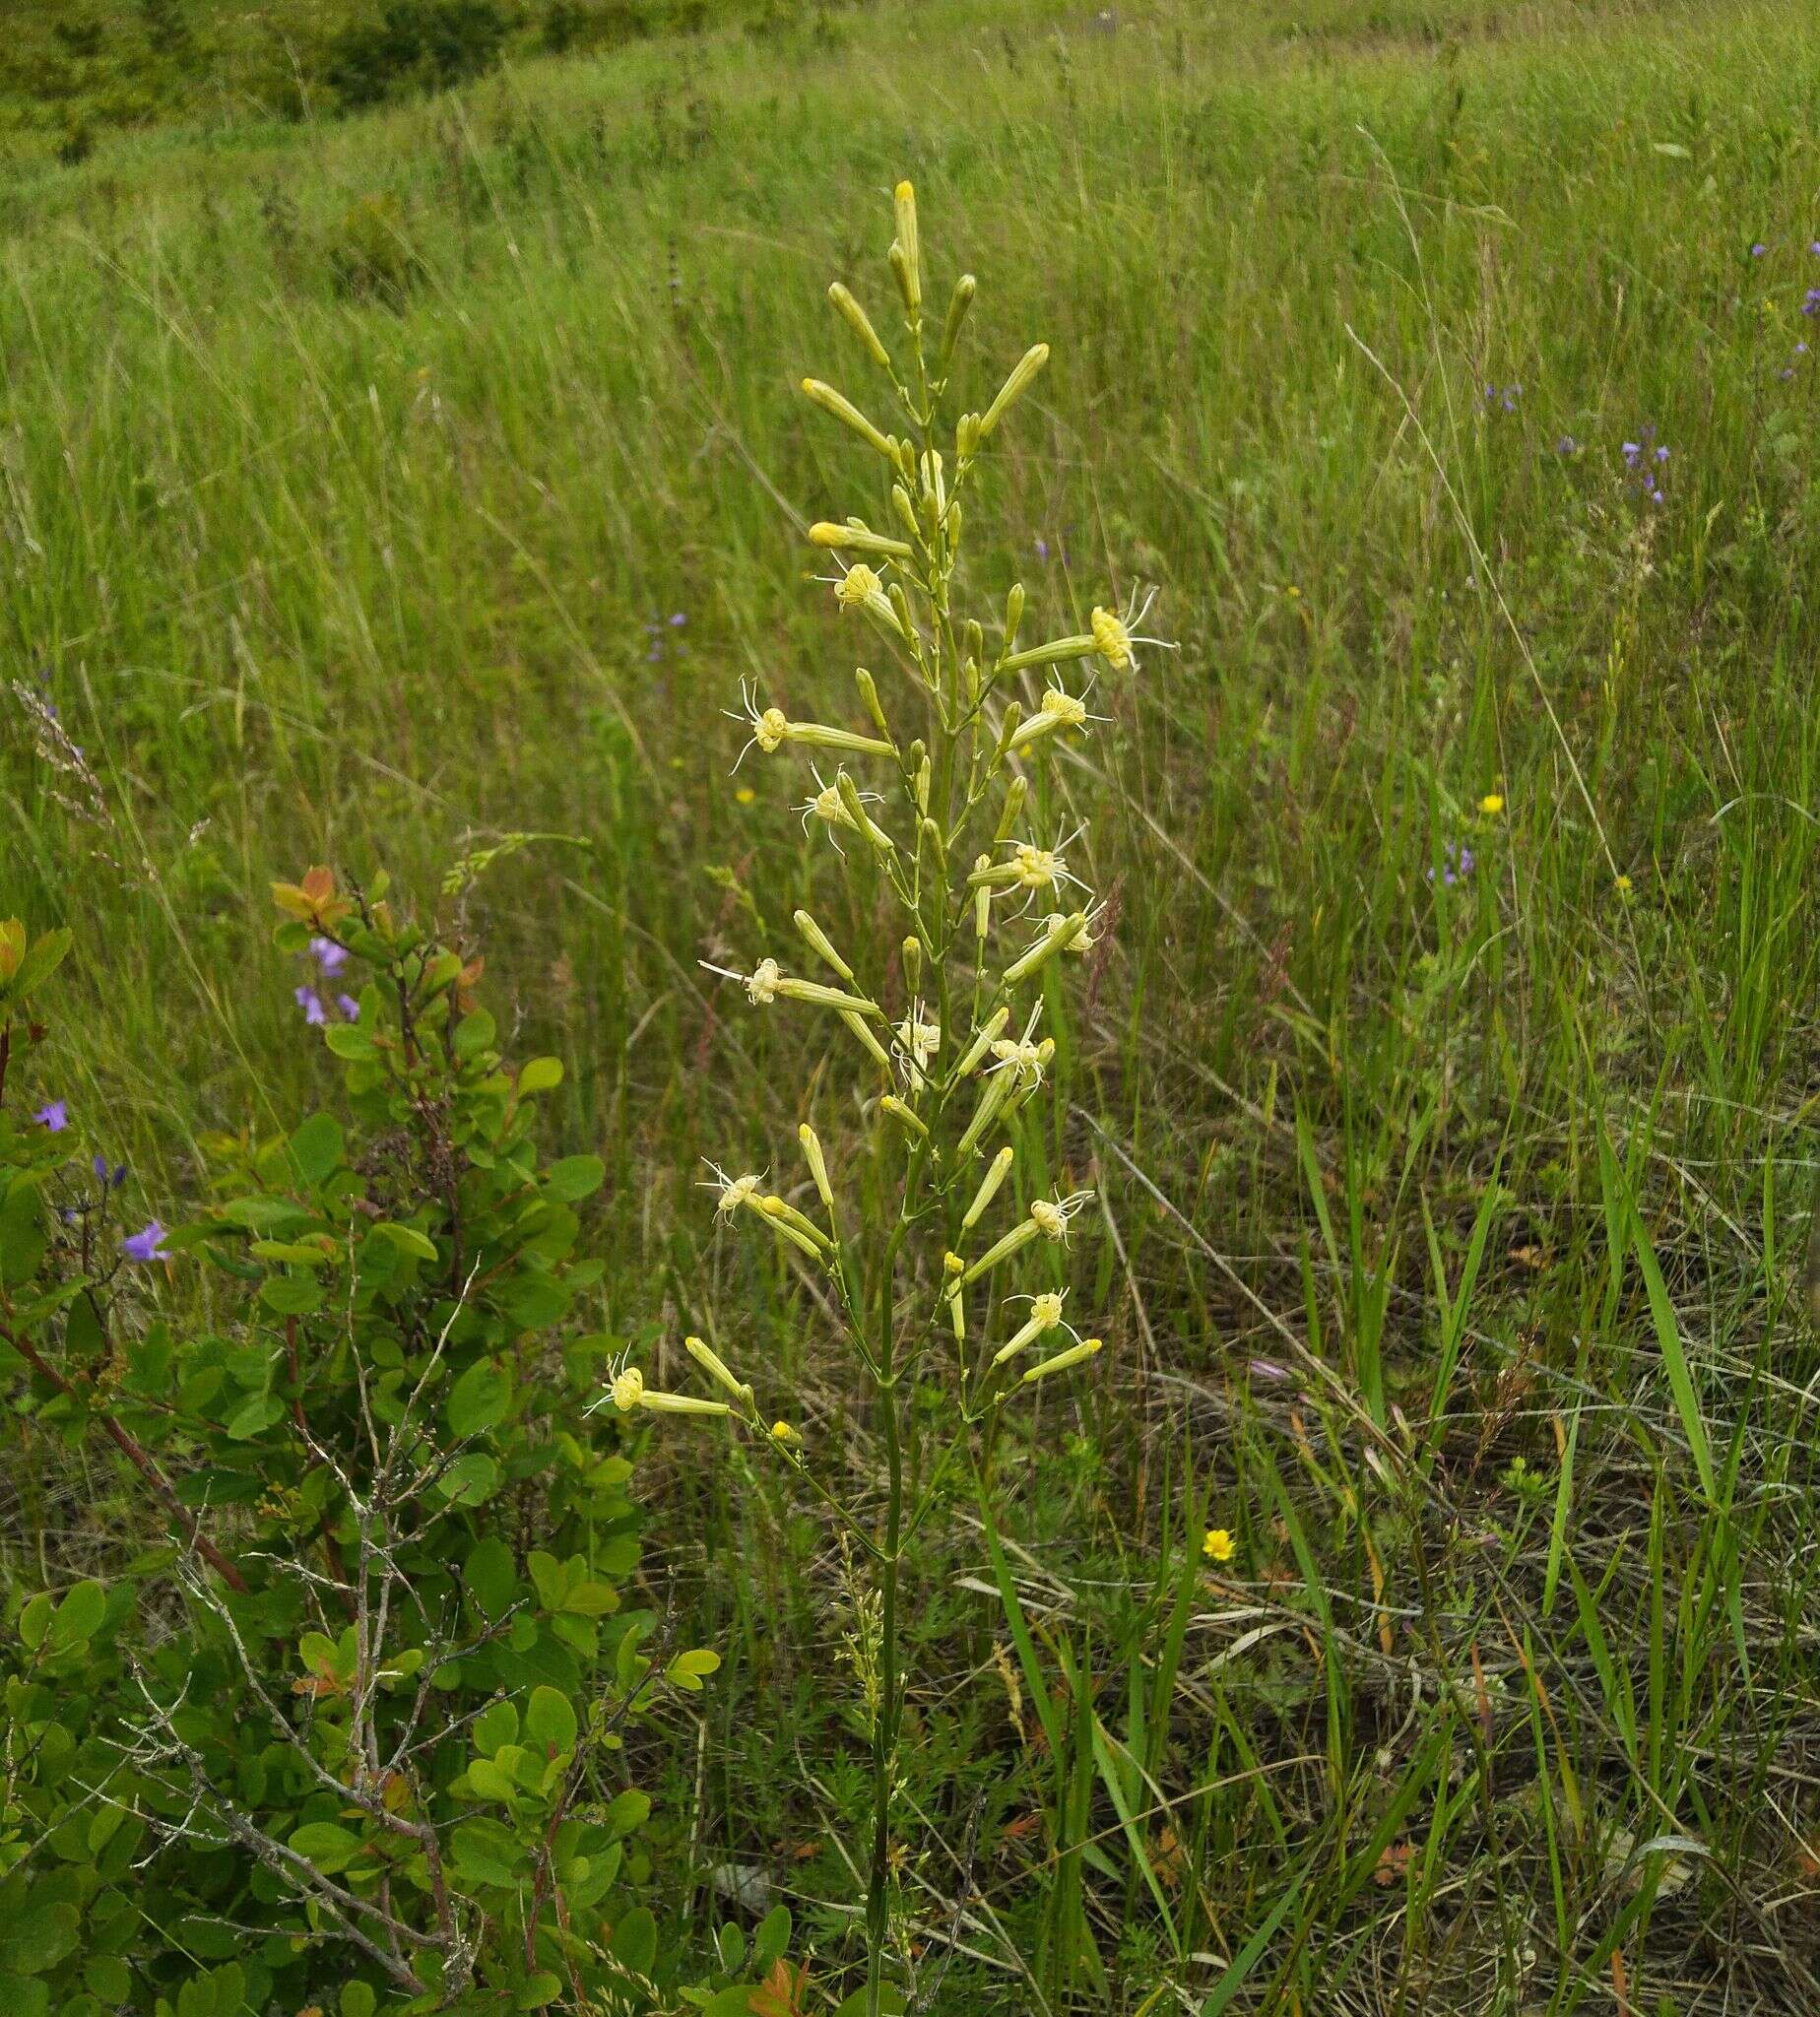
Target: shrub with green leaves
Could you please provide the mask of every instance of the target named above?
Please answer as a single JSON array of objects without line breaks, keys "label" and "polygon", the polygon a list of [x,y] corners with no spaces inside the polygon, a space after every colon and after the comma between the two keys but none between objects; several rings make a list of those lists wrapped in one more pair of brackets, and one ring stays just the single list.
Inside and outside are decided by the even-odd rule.
[{"label": "shrub with green leaves", "polygon": [[[297,1002],[341,1068],[341,1100],[289,1130],[211,1142],[207,1201],[181,1224],[122,1216],[128,1174],[107,1161],[72,1101],[35,1082],[44,1027],[28,1016],[69,941],[0,924],[0,1363],[16,1441],[112,1449],[131,1483],[128,1547],[114,1574],[23,1587],[9,1562],[0,1756],[0,1989],[13,2011],[207,2013],[323,2005],[463,2011],[582,2005],[611,1991],[625,2009],[652,2007],[662,1975],[637,1834],[651,1803],[627,1768],[626,1730],[673,1691],[699,1691],[717,1656],[670,1643],[657,1615],[621,1601],[639,1550],[626,1463],[583,1409],[612,1341],[585,1329],[599,1263],[577,1258],[580,1203],[603,1182],[598,1157],[541,1153],[537,1104],[562,1077],[555,1059],[507,1068],[476,989],[482,963],[394,914],[380,885],[351,896],[318,869],[277,890],[280,945],[307,968]],[[767,1967],[788,1940],[788,1918],[768,1927]]]}]

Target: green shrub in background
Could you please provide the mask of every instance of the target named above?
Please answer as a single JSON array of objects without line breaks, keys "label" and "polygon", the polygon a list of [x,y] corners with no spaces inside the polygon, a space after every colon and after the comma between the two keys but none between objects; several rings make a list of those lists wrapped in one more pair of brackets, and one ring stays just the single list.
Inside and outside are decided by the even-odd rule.
[{"label": "green shrub in background", "polygon": [[422,91],[444,90],[486,74],[499,64],[510,25],[495,0],[389,0],[376,20],[358,19],[331,37],[324,76],[342,110],[353,110]]},{"label": "green shrub in background", "polygon": [[[491,1016],[473,1000],[481,962],[395,916],[380,885],[351,898],[318,869],[278,889],[281,944],[299,958],[298,1008],[342,1068],[341,1104],[265,1137],[214,1140],[208,1204],[178,1226],[124,1208],[133,1180],[100,1151],[73,1102],[38,1082],[41,991],[70,941],[0,924],[0,1360],[10,1439],[115,1453],[132,1484],[126,1557],[104,1583],[42,1566],[43,1588],[27,1589],[8,1563],[0,1754],[0,1996],[23,2017],[127,2008],[187,2016],[308,2006],[471,2011],[582,2004],[611,1985],[622,2009],[651,2007],[663,1974],[637,1832],[651,1805],[626,1766],[625,1731],[672,1691],[698,1691],[718,1657],[667,1643],[656,1614],[621,1602],[639,1549],[625,1459],[596,1446],[583,1412],[611,1340],[584,1331],[579,1307],[602,1268],[576,1257],[580,1204],[604,1177],[592,1154],[546,1160],[534,1140],[538,1102],[563,1075],[553,1058],[505,1067]],[[774,1914],[749,1957],[770,1969],[789,1938],[788,1914]],[[705,2003],[726,1984],[725,1967],[694,1992]]]}]

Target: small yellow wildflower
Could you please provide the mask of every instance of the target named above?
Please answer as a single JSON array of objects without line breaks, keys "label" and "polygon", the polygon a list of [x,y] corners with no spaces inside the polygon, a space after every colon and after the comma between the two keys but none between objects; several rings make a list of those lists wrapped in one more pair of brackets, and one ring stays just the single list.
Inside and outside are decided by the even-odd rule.
[{"label": "small yellow wildflower", "polygon": [[1115,670],[1122,670],[1133,661],[1132,641],[1128,627],[1118,615],[1096,606],[1091,612],[1090,626],[1096,649]]},{"label": "small yellow wildflower", "polygon": [[756,792],[749,786],[743,785],[735,789],[734,797],[737,804],[743,807],[748,807],[755,802]]},{"label": "small yellow wildflower", "polygon": [[845,574],[837,585],[837,598],[844,611],[864,604],[873,597],[881,594],[882,585],[878,576],[871,567],[863,563],[855,563]]},{"label": "small yellow wildflower", "polygon": [[1230,1531],[1221,1527],[1207,1529],[1203,1541],[1203,1553],[1214,1562],[1222,1564],[1230,1562],[1235,1554],[1235,1545]]},{"label": "small yellow wildflower", "polygon": [[645,1391],[645,1385],[642,1374],[636,1367],[627,1367],[613,1380],[611,1391],[615,1405],[621,1412],[630,1412],[639,1405]]},{"label": "small yellow wildflower", "polygon": [[1502,795],[1495,793],[1488,793],[1478,803],[1478,810],[1481,814],[1488,816],[1496,816],[1504,811],[1505,801]]},{"label": "small yellow wildflower", "polygon": [[1633,886],[1631,876],[1621,873],[1615,877],[1615,887],[1620,894],[1628,894]]},{"label": "small yellow wildflower", "polygon": [[773,1424],[771,1434],[773,1440],[782,1446],[791,1446],[800,1443],[801,1439],[797,1431],[788,1423],[780,1419]]}]

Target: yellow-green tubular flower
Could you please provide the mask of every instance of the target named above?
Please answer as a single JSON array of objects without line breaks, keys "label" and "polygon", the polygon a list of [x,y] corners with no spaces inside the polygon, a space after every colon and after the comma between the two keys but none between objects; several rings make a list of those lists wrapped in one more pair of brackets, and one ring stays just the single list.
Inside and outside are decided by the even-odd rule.
[{"label": "yellow-green tubular flower", "polygon": [[892,505],[913,543],[921,545],[923,534],[915,514],[915,509],[909,493],[902,484],[893,484],[891,491]]},{"label": "yellow-green tubular flower", "polygon": [[994,752],[993,763],[994,768],[1005,761],[1022,720],[1023,710],[1021,701],[1013,699],[1007,706],[1002,720],[999,740]]},{"label": "yellow-green tubular flower", "polygon": [[1005,628],[1005,650],[1008,652],[1012,648],[1025,606],[1025,592],[1021,582],[1015,582],[1008,593]]},{"label": "yellow-green tubular flower", "polygon": [[1003,1104],[1010,1085],[1009,1075],[1000,1073],[985,1078],[975,1111],[957,1145],[957,1157],[963,1159],[973,1152]]},{"label": "yellow-green tubular flower", "polygon": [[646,1389],[638,1404],[649,1411],[677,1414],[726,1416],[732,1412],[731,1403],[684,1395],[658,1392]]},{"label": "yellow-green tubular flower", "polygon": [[825,1233],[803,1213],[779,1196],[772,1194],[759,1199],[757,1209],[780,1229],[793,1236],[810,1252],[819,1257],[824,1256],[832,1244]]},{"label": "yellow-green tubular flower", "polygon": [[717,1214],[730,1219],[743,1207],[756,1209],[761,1177],[753,1173],[732,1178],[717,1164],[708,1161],[707,1165],[719,1190],[716,1205]]},{"label": "yellow-green tubular flower", "polygon": [[1050,735],[1065,729],[1082,728],[1090,718],[1084,699],[1069,694],[1063,687],[1053,686],[1046,689],[1037,713],[1020,723],[1008,742],[1008,753],[1016,753]]},{"label": "yellow-green tubular flower", "polygon": [[798,1248],[807,1258],[819,1264],[825,1259],[824,1252],[793,1226],[779,1219],[771,1219],[773,1228],[779,1236]]},{"label": "yellow-green tubular flower", "polygon": [[962,1231],[970,1231],[981,1217],[1008,1172],[1014,1158],[1014,1151],[1008,1143],[998,1151],[981,1182],[972,1202],[962,1219]]},{"label": "yellow-green tubular flower", "polygon": [[1003,978],[1005,986],[1015,986],[1036,972],[1086,928],[1085,912],[1076,912],[1046,925],[1042,937],[1016,960],[1006,968]]},{"label": "yellow-green tubular flower", "polygon": [[979,443],[980,417],[974,413],[964,413],[957,419],[955,434],[955,449],[957,462],[964,467],[976,456]]},{"label": "yellow-green tubular flower", "polygon": [[699,962],[704,969],[721,977],[735,979],[745,987],[750,1003],[755,1006],[768,1006],[775,1001],[782,974],[776,960],[768,956],[760,960],[749,975],[705,961]]},{"label": "yellow-green tubular flower", "polygon": [[883,1046],[862,1015],[851,1010],[842,1010],[841,1019],[888,1076],[892,1070],[890,1059]]},{"label": "yellow-green tubular flower", "polygon": [[1001,1006],[978,1029],[955,1069],[955,1078],[963,1078],[971,1074],[991,1047],[1000,1037],[1009,1018],[1009,1006]]},{"label": "yellow-green tubular flower", "polygon": [[893,267],[897,271],[907,309],[914,316],[919,312],[922,298],[920,263],[920,245],[914,190],[909,180],[900,180],[896,186],[893,195],[896,235],[891,249]]},{"label": "yellow-green tubular flower", "polygon": [[797,977],[778,975],[773,985],[776,994],[784,999],[881,1019],[884,1012],[877,1004],[864,997],[855,995],[818,983]]},{"label": "yellow-green tubular flower", "polygon": [[[1064,952],[1077,956],[1086,954],[1099,943],[1093,929],[1103,915],[1106,907],[1103,902],[1095,902],[1084,914],[1083,928],[1069,939],[1062,948]],[[1052,913],[1041,920],[1044,930],[1051,930],[1066,922],[1062,914]]]},{"label": "yellow-green tubular flower", "polygon": [[1094,655],[1100,648],[1095,636],[1090,634],[1074,634],[1014,653],[1001,661],[1001,670],[1007,672],[1029,669],[1080,659]]},{"label": "yellow-green tubular flower", "polygon": [[894,753],[892,746],[886,742],[820,724],[788,722],[784,732],[785,740],[812,748],[823,748],[870,755],[890,755]]},{"label": "yellow-green tubular flower", "polygon": [[825,1208],[832,1214],[834,1201],[823,1149],[815,1131],[807,1122],[799,1127],[799,1139],[818,1194]]},{"label": "yellow-green tubular flower", "polygon": [[700,1336],[690,1335],[685,1337],[685,1348],[696,1361],[744,1408],[749,1408],[753,1400],[753,1391],[749,1385],[739,1382],[711,1347]]},{"label": "yellow-green tubular flower", "polygon": [[869,713],[881,735],[888,739],[891,734],[879,700],[875,681],[869,671],[864,667],[855,669],[856,686]]},{"label": "yellow-green tubular flower", "polygon": [[1010,888],[1020,880],[1020,870],[1016,860],[994,864],[988,856],[977,857],[975,869],[969,874],[968,882],[971,887],[991,890]]},{"label": "yellow-green tubular flower", "polygon": [[978,1280],[1002,1262],[1011,1257],[1040,1235],[1041,1227],[1033,1217],[1026,1216],[968,1267],[962,1277],[963,1286]]},{"label": "yellow-green tubular flower", "polygon": [[892,744],[820,724],[792,722],[777,706],[758,707],[756,691],[745,681],[741,681],[741,710],[722,710],[728,717],[747,725],[751,732],[735,764],[736,771],[753,745],[769,755],[787,742],[813,748],[827,748],[874,755],[894,754]]},{"label": "yellow-green tubular flower", "polygon": [[937,374],[939,378],[944,375],[951,358],[961,328],[976,293],[977,284],[974,275],[964,273],[956,282],[950,297],[938,358]]},{"label": "yellow-green tubular flower", "polygon": [[1167,640],[1138,634],[1138,626],[1145,619],[1157,592],[1152,588],[1139,604],[1136,592],[1124,613],[1115,613],[1096,606],[1090,614],[1093,648],[1116,671],[1138,669],[1134,648],[1138,643],[1172,650],[1178,648]]},{"label": "yellow-green tubular flower", "polygon": [[902,969],[907,987],[913,994],[919,989],[922,969],[923,953],[922,942],[915,934],[905,937],[901,946]]},{"label": "yellow-green tubular flower", "polygon": [[[881,803],[880,794],[859,791],[846,776],[843,766],[832,785],[823,781],[817,768],[812,767],[817,789],[796,809],[800,813],[806,834],[811,816],[821,819],[828,828],[844,828],[857,832],[881,852],[894,852],[894,845],[864,810],[867,804]],[[837,853],[844,853],[832,831],[829,838]]]},{"label": "yellow-green tubular flower", "polygon": [[838,951],[807,909],[798,908],[794,913],[794,921],[801,935],[809,944],[844,981],[856,982],[855,972]]},{"label": "yellow-green tubular flower", "polygon": [[842,525],[824,521],[811,525],[808,538],[816,547],[873,553],[891,558],[906,559],[914,556],[914,548],[905,541],[872,531],[859,519],[851,518]]},{"label": "yellow-green tubular flower", "polygon": [[844,284],[835,281],[827,290],[829,301],[858,337],[877,364],[888,372],[893,371],[890,357],[862,305]]},{"label": "yellow-green tubular flower", "polygon": [[904,1062],[908,1078],[914,1090],[921,1091],[925,1082],[924,1074],[942,1043],[942,1031],[939,1022],[928,1019],[925,1005],[920,997],[914,1000],[909,1012],[895,1027],[896,1042]]},{"label": "yellow-green tubular flower", "polygon": [[1063,1323],[1062,1311],[1067,1292],[1042,1292],[1031,1299],[1031,1315],[1019,1329],[997,1352],[991,1362],[994,1367],[1000,1366],[1034,1343],[1037,1339]]},{"label": "yellow-green tubular flower", "polygon": [[1043,1361],[1023,1374],[1021,1383],[1026,1385],[1079,1364],[1102,1350],[1102,1339],[1091,1336]]},{"label": "yellow-green tubular flower", "polygon": [[925,1124],[908,1105],[895,1095],[887,1093],[880,1098],[880,1107],[910,1133],[921,1139],[927,1139],[929,1132]]},{"label": "yellow-green tubular flower", "polygon": [[1090,1189],[1084,1189],[1055,1201],[1040,1199],[1032,1202],[1030,1219],[1044,1236],[1053,1242],[1067,1245],[1069,1226],[1074,1216],[1094,1200],[1096,1193]]},{"label": "yellow-green tubular flower", "polygon": [[1034,1029],[1040,1010],[1040,1004],[1032,1010],[1021,1037],[1001,1037],[990,1045],[996,1063],[988,1069],[988,1076],[1002,1076],[1014,1081],[1018,1091],[1033,1090],[1043,1082],[1044,1073],[1055,1052],[1055,1039],[1046,1037],[1039,1042],[1033,1041]]},{"label": "yellow-green tubular flower", "polygon": [[806,377],[802,382],[802,390],[812,403],[841,422],[886,459],[894,463],[898,460],[896,445],[848,399],[836,389],[820,380]]},{"label": "yellow-green tubular flower", "polygon": [[1048,344],[1038,343],[1028,350],[1013,368],[978,424],[978,439],[983,441],[989,438],[1005,414],[1027,389],[1047,362],[1050,354]]},{"label": "yellow-green tubular flower", "polygon": [[976,887],[974,903],[976,938],[983,943],[989,935],[991,922],[991,906],[993,890],[989,885],[982,883]]},{"label": "yellow-green tubular flower", "polygon": [[731,1412],[730,1403],[682,1395],[657,1392],[645,1388],[642,1374],[635,1368],[629,1368],[615,1379],[612,1390],[614,1404],[623,1414],[640,1407],[656,1412],[725,1416]]}]

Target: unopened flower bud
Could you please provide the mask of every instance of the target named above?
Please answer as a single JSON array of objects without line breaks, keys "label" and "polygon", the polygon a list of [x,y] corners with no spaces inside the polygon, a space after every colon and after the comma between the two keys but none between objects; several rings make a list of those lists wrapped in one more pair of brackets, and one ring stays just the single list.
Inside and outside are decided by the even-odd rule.
[{"label": "unopened flower bud", "polygon": [[825,1208],[832,1212],[834,1201],[823,1149],[816,1133],[807,1122],[799,1127],[799,1139],[818,1194]]},{"label": "unopened flower bud", "polygon": [[921,1139],[927,1139],[929,1132],[925,1123],[900,1097],[887,1093],[880,1098],[879,1106],[909,1132]]},{"label": "unopened flower bud", "polygon": [[1103,1341],[1098,1336],[1083,1340],[1047,1359],[1024,1373],[1022,1383],[1026,1385],[1080,1364],[1101,1350]]},{"label": "unopened flower bud", "polygon": [[961,329],[975,294],[977,284],[973,274],[962,274],[955,284],[945,317],[937,369],[938,377],[945,374]]},{"label": "unopened flower bud", "polygon": [[955,1068],[956,1078],[968,1076],[985,1056],[990,1047],[1001,1037],[1009,1019],[1009,1006],[1001,1006],[980,1027]]},{"label": "unopened flower bud", "polygon": [[726,1365],[706,1342],[698,1336],[690,1335],[685,1338],[685,1349],[708,1374],[744,1406],[749,1406],[752,1400],[752,1389],[737,1380]]},{"label": "unopened flower bud", "polygon": [[914,934],[903,940],[901,950],[903,972],[907,988],[913,996],[919,989],[922,969],[923,949],[921,942]]},{"label": "unopened flower bud", "polygon": [[846,286],[836,281],[828,288],[828,297],[838,312],[858,337],[877,364],[887,371],[892,369],[890,358],[864,308]]},{"label": "unopened flower bud", "polygon": [[1011,1167],[1014,1156],[1013,1149],[1008,1144],[1001,1147],[993,1159],[962,1220],[962,1231],[969,1230],[978,1222]]},{"label": "unopened flower bud", "polygon": [[1008,787],[1006,799],[995,833],[995,844],[1003,844],[1009,838],[1019,821],[1027,799],[1027,780],[1021,775],[1014,775]]},{"label": "unopened flower bud", "polygon": [[914,317],[920,309],[921,300],[920,242],[913,185],[906,179],[898,182],[893,193],[893,201],[896,234],[892,250],[897,257],[892,264],[901,265],[900,282],[907,309]]},{"label": "unopened flower bud", "polygon": [[895,459],[895,444],[848,399],[833,387],[820,380],[806,377],[802,382],[803,393],[816,406],[838,420],[887,459]]},{"label": "unopened flower bud", "polygon": [[1028,350],[1015,365],[979,423],[979,437],[982,441],[989,438],[1003,417],[1031,384],[1048,360],[1049,346],[1039,343]]},{"label": "unopened flower bud", "polygon": [[862,699],[880,734],[888,740],[890,732],[880,704],[875,681],[869,671],[863,667],[856,669],[855,676],[856,684]]},{"label": "unopened flower bud", "polygon": [[855,973],[808,911],[800,908],[794,914],[794,920],[802,936],[811,946],[844,981],[856,982]]}]

